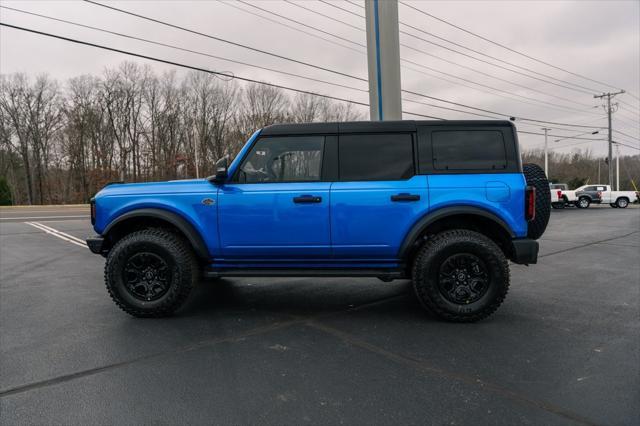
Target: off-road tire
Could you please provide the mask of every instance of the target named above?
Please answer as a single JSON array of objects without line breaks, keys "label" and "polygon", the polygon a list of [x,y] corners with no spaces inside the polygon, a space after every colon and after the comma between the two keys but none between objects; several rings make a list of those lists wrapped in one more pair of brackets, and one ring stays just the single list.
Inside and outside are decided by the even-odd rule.
[{"label": "off-road tire", "polygon": [[[195,255],[189,244],[180,236],[166,229],[158,228],[152,228],[134,232],[124,237],[116,243],[107,256],[104,274],[106,287],[111,297],[119,308],[133,316],[140,317],[161,317],[170,316],[184,304],[192,290],[199,281],[200,269]],[[170,280],[165,293],[157,299],[148,301],[135,297],[127,288],[124,277],[124,268],[131,257],[142,252],[151,253],[157,256],[167,263]]]},{"label": "off-road tire", "polygon": [[616,199],[616,203],[615,203],[617,208],[625,208],[628,206],[629,202],[629,201],[627,198],[623,197]]},{"label": "off-road tire", "polygon": [[523,173],[525,177],[527,185],[535,187],[536,191],[536,208],[534,220],[528,222],[528,228],[527,237],[533,239],[537,239],[541,237],[546,229],[549,221],[551,209],[551,194],[548,180],[543,169],[538,165],[531,163],[523,164]]},{"label": "off-road tire", "polygon": [[[415,257],[412,273],[413,285],[417,297],[422,305],[427,311],[444,320],[454,322],[474,322],[485,318],[494,313],[503,301],[508,291],[510,279],[508,262],[504,254],[496,243],[478,232],[467,230],[448,230],[428,238]],[[440,271],[443,264],[455,254],[471,254],[479,258],[487,269],[489,281],[486,291],[480,298],[468,304],[454,303],[446,297],[441,288],[439,281]]]},{"label": "off-road tire", "polygon": [[591,200],[587,197],[583,197],[585,196],[581,197],[576,201],[576,207],[583,209],[585,209],[589,207],[591,203]]}]

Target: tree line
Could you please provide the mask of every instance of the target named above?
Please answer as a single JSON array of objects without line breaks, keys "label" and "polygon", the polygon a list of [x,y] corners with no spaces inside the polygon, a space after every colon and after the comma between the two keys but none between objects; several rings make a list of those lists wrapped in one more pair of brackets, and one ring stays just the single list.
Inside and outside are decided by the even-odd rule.
[{"label": "tree line", "polygon": [[281,89],[258,84],[239,85],[202,72],[192,72],[179,77],[174,71],[158,75],[149,66],[143,67],[131,62],[125,62],[116,68],[108,69],[100,76],[85,75],[69,79],[64,84],[46,75],[31,78],[25,74],[0,75],[0,194],[3,187],[8,188],[13,204],[49,204],[85,202],[107,182],[119,180],[134,182],[187,178],[212,174],[215,162],[226,154],[234,156],[254,131],[269,124],[287,122],[342,121],[363,119],[363,114],[353,106],[306,94],[288,95]]},{"label": "tree line", "polygon": [[[569,153],[563,153],[549,152],[549,181],[556,183],[566,183],[572,189],[587,184],[608,184],[609,165],[606,157],[594,155],[591,150],[579,150]],[[620,186],[619,190],[636,190],[635,186],[640,187],[640,155],[627,156],[620,156],[619,162],[620,166],[619,175]],[[544,168],[544,151],[540,149],[526,151],[522,152],[522,161],[537,164]],[[614,174],[614,187],[616,172],[615,166],[616,161],[614,156],[613,166]]]},{"label": "tree line", "polygon": [[[342,121],[365,119],[364,113],[353,106],[306,94],[290,96],[280,89],[258,84],[241,85],[201,72],[193,72],[178,76],[175,72],[155,73],[150,67],[124,61],[117,68],[107,68],[101,76],[82,75],[61,83],[45,74],[32,78],[22,73],[0,76],[0,204],[49,204],[85,202],[107,182],[119,180],[134,182],[200,177],[212,175],[215,162],[224,155],[235,155],[254,130],[270,124],[286,122]],[[587,150],[568,154],[551,154],[551,180],[565,182],[574,187],[586,182],[596,183],[599,162],[602,181],[606,180],[608,165]],[[621,187],[631,189],[631,177],[640,177],[640,155],[621,158]],[[523,160],[542,164],[542,151],[523,152]]]}]

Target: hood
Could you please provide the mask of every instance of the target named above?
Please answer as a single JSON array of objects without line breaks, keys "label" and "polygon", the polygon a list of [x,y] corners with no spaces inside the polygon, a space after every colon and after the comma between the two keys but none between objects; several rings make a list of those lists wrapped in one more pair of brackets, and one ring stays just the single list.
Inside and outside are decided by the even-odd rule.
[{"label": "hood", "polygon": [[157,182],[133,183],[113,183],[106,186],[96,194],[96,198],[103,197],[129,195],[142,195],[165,194],[188,193],[197,193],[205,191],[210,192],[214,185],[205,179],[185,179],[183,180],[177,180]]}]

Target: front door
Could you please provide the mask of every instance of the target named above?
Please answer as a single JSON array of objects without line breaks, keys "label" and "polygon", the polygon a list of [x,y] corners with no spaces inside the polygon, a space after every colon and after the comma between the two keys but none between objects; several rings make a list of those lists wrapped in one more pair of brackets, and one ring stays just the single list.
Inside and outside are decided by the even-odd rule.
[{"label": "front door", "polygon": [[221,186],[218,197],[219,230],[221,250],[225,259],[242,260],[249,264],[254,260],[270,259],[283,261],[304,258],[328,258],[330,254],[329,199],[330,182],[322,182],[322,171],[325,136],[288,136],[284,137],[263,137],[258,139],[229,183]]}]

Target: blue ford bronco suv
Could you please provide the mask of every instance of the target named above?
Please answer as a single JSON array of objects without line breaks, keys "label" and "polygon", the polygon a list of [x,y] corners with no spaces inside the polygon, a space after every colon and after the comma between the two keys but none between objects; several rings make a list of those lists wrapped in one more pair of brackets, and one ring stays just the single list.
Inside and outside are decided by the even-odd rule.
[{"label": "blue ford bronco suv", "polygon": [[207,179],[107,185],[91,201],[91,221],[98,235],[86,241],[92,252],[106,256],[105,279],[108,292],[118,306],[136,317],[168,316],[180,308],[202,277],[265,276],[371,276],[384,281],[409,278],[424,309],[445,320],[461,322],[477,321],[493,313],[502,302],[509,288],[509,263],[536,264],[539,238],[546,228],[550,211],[549,183],[539,166],[521,164],[516,128],[509,121],[397,121],[294,124],[271,125],[254,133],[230,165],[227,156],[216,163],[217,174]]}]

